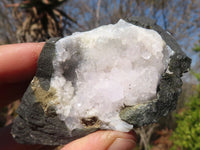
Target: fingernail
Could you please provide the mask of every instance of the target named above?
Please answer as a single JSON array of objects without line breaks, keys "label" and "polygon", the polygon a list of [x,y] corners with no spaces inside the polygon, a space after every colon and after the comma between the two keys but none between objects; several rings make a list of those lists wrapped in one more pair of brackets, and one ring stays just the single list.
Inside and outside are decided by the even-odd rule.
[{"label": "fingernail", "polygon": [[108,149],[109,150],[133,150],[133,148],[134,148],[136,144],[134,140],[130,139],[128,139],[116,138],[116,139],[111,145]]},{"label": "fingernail", "polygon": [[133,137],[133,138],[136,143],[138,138],[136,137],[138,137],[136,132],[133,130],[132,130],[128,133],[134,136]]}]

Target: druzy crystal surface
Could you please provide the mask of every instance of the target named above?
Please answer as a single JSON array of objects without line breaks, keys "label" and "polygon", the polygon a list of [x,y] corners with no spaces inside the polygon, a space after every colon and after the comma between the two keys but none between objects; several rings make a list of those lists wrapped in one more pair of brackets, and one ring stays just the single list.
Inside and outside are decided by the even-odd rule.
[{"label": "druzy crystal surface", "polygon": [[57,102],[56,111],[62,121],[63,120],[71,131],[76,128],[93,127],[104,129],[111,129],[121,131],[127,131],[132,130],[133,126],[121,120],[119,113],[122,108],[126,106],[132,106],[150,101],[156,98],[158,84],[162,73],[167,69],[170,58],[173,52],[158,33],[156,31],[136,26],[123,20],[119,20],[119,22],[113,25],[112,24],[103,26],[86,32],[78,32],[57,41],[55,47],[56,51],[53,60],[53,64],[54,72],[52,76],[50,84],[52,88],[56,89],[56,96],[55,101]]}]

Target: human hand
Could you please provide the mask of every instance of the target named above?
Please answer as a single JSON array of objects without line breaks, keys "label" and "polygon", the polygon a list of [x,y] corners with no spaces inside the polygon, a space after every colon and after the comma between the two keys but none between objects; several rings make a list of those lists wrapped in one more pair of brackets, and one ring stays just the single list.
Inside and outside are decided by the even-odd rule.
[{"label": "human hand", "polygon": [[[44,43],[28,43],[24,44],[16,44],[6,45],[0,46],[0,92],[1,90],[0,99],[0,108],[8,104],[17,99],[21,98],[27,87],[34,75],[36,71],[37,65],[37,60],[44,45]],[[98,131],[84,137],[71,142],[63,147],[62,150],[132,150],[136,145],[136,136],[133,132],[127,133],[120,132],[116,131]],[[37,146],[29,146],[21,144],[17,144],[14,140],[10,134],[10,127],[0,130],[0,140],[1,142],[0,147],[5,150],[30,149],[36,149]]]}]

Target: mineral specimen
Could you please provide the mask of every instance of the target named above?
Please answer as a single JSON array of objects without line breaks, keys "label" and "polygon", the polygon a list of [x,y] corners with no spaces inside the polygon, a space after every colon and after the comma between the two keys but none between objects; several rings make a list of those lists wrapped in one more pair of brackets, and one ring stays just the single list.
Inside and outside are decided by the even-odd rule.
[{"label": "mineral specimen", "polygon": [[18,110],[18,115],[13,125],[12,134],[15,139],[20,143],[26,143],[52,145],[60,145],[100,129],[108,129],[122,131],[129,131],[134,127],[138,127],[155,122],[162,116],[165,115],[176,107],[177,99],[181,91],[182,82],[180,78],[189,68],[191,61],[181,50],[179,46],[171,35],[166,32],[153,21],[145,18],[131,18],[126,21],[122,20],[115,24],[107,25],[85,32],[80,33],[78,32],[61,39],[57,38],[50,39],[46,44],[43,49],[39,59],[37,72],[23,97],[22,102]]}]

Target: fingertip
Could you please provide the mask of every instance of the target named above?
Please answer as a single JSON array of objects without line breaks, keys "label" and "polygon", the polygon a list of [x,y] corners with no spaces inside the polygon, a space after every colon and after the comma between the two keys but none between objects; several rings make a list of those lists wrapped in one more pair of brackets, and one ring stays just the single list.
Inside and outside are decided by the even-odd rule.
[{"label": "fingertip", "polygon": [[132,129],[132,130],[127,133],[131,134],[135,142],[137,143],[138,136],[136,132]]},{"label": "fingertip", "polygon": [[135,148],[136,142],[135,141],[130,139],[116,138],[112,144],[111,144],[107,150],[133,150],[134,146]]}]

